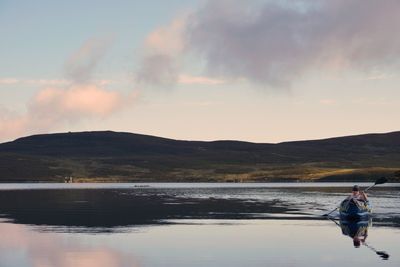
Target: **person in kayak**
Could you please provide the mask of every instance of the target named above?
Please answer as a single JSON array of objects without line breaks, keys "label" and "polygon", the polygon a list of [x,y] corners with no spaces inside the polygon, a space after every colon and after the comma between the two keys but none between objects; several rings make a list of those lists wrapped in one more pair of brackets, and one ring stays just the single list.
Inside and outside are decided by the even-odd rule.
[{"label": "person in kayak", "polygon": [[358,185],[354,185],[352,189],[352,193],[349,197],[349,199],[353,199],[365,202],[369,201],[368,200],[367,194],[363,191],[360,192],[359,190],[359,186]]}]

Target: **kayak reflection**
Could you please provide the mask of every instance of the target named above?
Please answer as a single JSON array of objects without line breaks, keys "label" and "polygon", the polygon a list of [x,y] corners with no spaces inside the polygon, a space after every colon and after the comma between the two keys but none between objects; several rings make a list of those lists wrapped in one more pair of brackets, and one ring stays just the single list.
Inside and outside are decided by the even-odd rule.
[{"label": "kayak reflection", "polygon": [[342,232],[342,234],[348,236],[353,239],[353,244],[355,248],[359,248],[361,244],[365,244],[366,240],[368,236],[368,229],[372,224],[372,220],[371,218],[368,220],[360,220],[356,221],[348,220],[340,220],[340,225]]},{"label": "kayak reflection", "polygon": [[372,246],[367,243],[366,240],[368,236],[368,230],[371,225],[372,227],[372,217],[367,220],[340,220],[339,226],[341,226],[342,234],[348,236],[353,240],[353,244],[355,248],[359,248],[362,244],[373,251],[384,260],[389,260],[389,254],[383,251],[379,251]]}]

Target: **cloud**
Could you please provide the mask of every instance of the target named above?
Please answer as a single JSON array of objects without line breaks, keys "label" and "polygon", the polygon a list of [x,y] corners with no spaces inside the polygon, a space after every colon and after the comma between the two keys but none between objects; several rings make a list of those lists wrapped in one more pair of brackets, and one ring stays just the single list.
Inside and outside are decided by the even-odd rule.
[{"label": "cloud", "polygon": [[323,99],[319,100],[319,102],[320,104],[328,106],[335,105],[337,101],[333,99]]},{"label": "cloud", "polygon": [[385,73],[372,73],[372,74],[366,77],[367,78],[360,79],[363,80],[386,80],[392,77],[393,76]]},{"label": "cloud", "polygon": [[83,120],[94,119],[103,119],[108,117],[129,106],[136,98],[136,94],[126,95],[113,91],[108,90],[93,84],[88,84],[84,85],[71,85],[65,88],[50,87],[39,90],[27,105],[27,111],[23,114],[13,113],[5,109],[1,110],[0,117],[0,140],[6,140],[31,133],[43,132],[47,132],[67,124],[74,124]]},{"label": "cloud", "polygon": [[213,85],[224,84],[225,82],[224,80],[216,79],[211,78],[203,76],[196,76],[181,74],[178,78],[178,83],[183,84],[190,84],[209,85]]},{"label": "cloud", "polygon": [[20,84],[24,85],[43,86],[60,86],[70,84],[71,82],[67,80],[63,79],[30,79],[4,78],[0,78],[0,85],[16,85]]},{"label": "cloud", "polygon": [[153,55],[148,55],[142,59],[140,68],[137,72],[136,78],[139,83],[144,84],[160,86],[170,86],[175,84],[178,78],[179,72],[178,62],[176,60],[173,56],[162,54],[155,54]]},{"label": "cloud", "polygon": [[108,37],[102,38],[92,38],[88,40],[76,51],[70,56],[66,62],[64,67],[67,78],[77,83],[85,83],[90,81],[92,75],[95,69],[99,64],[99,63],[104,57],[107,51],[112,43],[112,38]]},{"label": "cloud", "polygon": [[168,25],[157,29],[152,32],[146,37],[142,51],[142,57],[140,61],[139,67],[136,73],[136,78],[139,83],[158,86],[170,86],[174,84],[178,81],[181,61],[180,62],[184,47],[183,34],[183,30],[185,25],[184,18],[177,18]]},{"label": "cloud", "polygon": [[[75,83],[70,80],[64,79],[42,79],[44,78],[38,79],[8,78],[0,78],[0,85],[15,85],[36,86],[59,86],[57,87],[69,85]],[[100,86],[108,85],[116,82],[115,80],[105,79],[100,79],[98,80],[93,80],[89,83],[92,84],[96,84]]]},{"label": "cloud", "polygon": [[182,52],[184,48],[183,38],[182,34],[185,24],[185,18],[178,18],[173,20],[170,24],[165,27],[160,27],[152,32],[146,37],[145,41],[145,45],[146,53],[151,55],[152,54],[176,55]]},{"label": "cloud", "polygon": [[7,85],[19,83],[19,80],[15,78],[0,78],[0,85]]},{"label": "cloud", "polygon": [[28,120],[26,116],[16,113],[0,107],[0,140],[8,140],[17,136],[20,136],[25,132],[27,124],[28,124]]},{"label": "cloud", "polygon": [[78,123],[85,120],[94,119],[104,119],[131,105],[136,100],[136,92],[134,91],[130,94],[123,94],[117,91],[108,90],[104,87],[113,82],[109,80],[92,80],[91,77],[96,68],[99,64],[111,42],[110,38],[96,39],[92,38],[87,41],[66,61],[65,68],[68,79],[17,79],[9,78],[0,80],[5,84],[18,83],[29,85],[41,86],[26,106],[26,111],[20,114],[12,112],[8,110],[2,109],[0,115],[0,140],[8,140],[18,136],[40,132],[47,132],[65,125]]},{"label": "cloud", "polygon": [[29,85],[44,86],[61,86],[70,84],[71,82],[65,79],[30,79],[28,80],[21,80],[21,82]]},{"label": "cloud", "polygon": [[378,1],[372,0],[270,1],[258,2],[231,1],[223,0],[221,1],[207,1],[206,4],[188,16],[185,25],[184,41],[186,49],[202,57],[206,66],[206,72],[210,75],[228,79],[244,78],[252,82],[277,87],[288,87],[296,79],[303,76],[309,71],[321,70],[338,71],[356,70],[361,71],[369,71],[392,64],[398,64],[400,60],[400,35],[395,34],[400,23],[400,3],[396,0]]},{"label": "cloud", "polygon": [[113,112],[119,106],[122,101],[121,97],[118,93],[100,88],[94,85],[75,85],[67,89],[53,88],[42,89],[38,92],[31,103],[30,109],[36,113],[45,113],[50,112],[63,114],[67,114],[67,116],[87,116],[96,115],[105,116]]}]

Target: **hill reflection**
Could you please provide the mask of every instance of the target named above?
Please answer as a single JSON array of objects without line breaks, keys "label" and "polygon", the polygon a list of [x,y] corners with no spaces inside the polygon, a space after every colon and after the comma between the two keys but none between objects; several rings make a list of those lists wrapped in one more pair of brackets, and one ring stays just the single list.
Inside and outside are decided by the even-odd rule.
[{"label": "hill reflection", "polygon": [[[320,192],[321,197],[314,192],[306,192],[296,189],[259,189],[239,188],[235,189],[221,188],[195,189],[167,189],[134,188],[136,189],[50,189],[28,190],[0,190],[0,217],[18,224],[24,224],[49,227],[41,228],[47,231],[75,232],[107,232],[124,231],[125,227],[175,223],[179,219],[268,219],[323,220],[326,218],[320,216],[327,207],[322,205],[328,196],[332,198],[332,193]],[[374,221],[375,225],[380,225],[400,226],[399,216],[395,214],[380,214]],[[333,194],[334,200],[330,200],[330,204],[343,197]]]}]

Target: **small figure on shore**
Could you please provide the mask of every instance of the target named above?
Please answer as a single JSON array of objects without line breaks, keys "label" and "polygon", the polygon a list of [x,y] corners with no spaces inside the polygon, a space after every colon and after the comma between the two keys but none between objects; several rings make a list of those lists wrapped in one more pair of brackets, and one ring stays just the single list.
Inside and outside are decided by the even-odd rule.
[{"label": "small figure on shore", "polygon": [[64,183],[73,183],[73,179],[72,176],[68,176],[70,177],[64,177]]},{"label": "small figure on shore", "polygon": [[360,192],[359,190],[359,186],[358,185],[354,185],[352,189],[352,193],[351,196],[348,197],[353,199],[362,201],[367,202],[368,200],[367,194],[363,191]]}]

